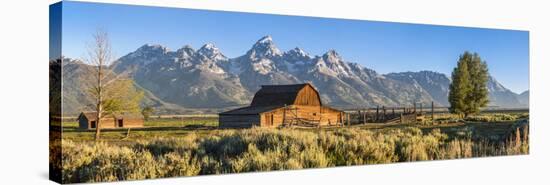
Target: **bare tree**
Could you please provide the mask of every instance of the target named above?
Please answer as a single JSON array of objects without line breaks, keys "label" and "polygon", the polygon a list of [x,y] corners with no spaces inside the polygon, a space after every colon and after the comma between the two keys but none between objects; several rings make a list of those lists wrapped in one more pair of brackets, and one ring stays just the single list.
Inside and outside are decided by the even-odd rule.
[{"label": "bare tree", "polygon": [[113,62],[111,46],[107,32],[99,29],[93,36],[93,42],[88,45],[88,56],[85,60],[90,66],[91,64],[90,73],[95,77],[95,81],[91,86],[90,93],[96,103],[92,107],[96,112],[96,129],[95,140],[100,140],[100,135],[102,122],[101,119],[109,115],[113,116],[114,114],[124,112],[139,112],[139,106],[144,94],[135,88],[132,80],[127,78],[127,72],[122,72],[118,74],[113,71],[117,63]]},{"label": "bare tree", "polygon": [[104,82],[107,76],[105,71],[107,67],[111,64],[112,60],[111,51],[111,47],[107,32],[100,30],[93,34],[93,42],[89,44],[88,49],[88,54],[87,63],[88,63],[94,66],[94,76],[96,77],[96,81],[93,85],[91,90],[93,95],[95,99],[95,110],[97,114],[96,117],[96,131],[95,138],[97,141],[100,137],[101,125],[101,118],[103,118],[104,109],[103,108],[103,101],[106,83]]}]

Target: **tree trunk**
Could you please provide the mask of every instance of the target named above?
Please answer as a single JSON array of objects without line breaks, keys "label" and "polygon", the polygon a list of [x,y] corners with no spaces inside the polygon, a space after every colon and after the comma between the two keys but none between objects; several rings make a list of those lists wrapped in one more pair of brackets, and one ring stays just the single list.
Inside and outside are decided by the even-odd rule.
[{"label": "tree trunk", "polygon": [[100,139],[101,124],[102,112],[102,81],[101,83],[102,75],[102,64],[101,60],[98,66],[98,70],[97,89],[97,99],[96,110],[97,114],[96,119],[96,128],[95,139],[96,141]]}]

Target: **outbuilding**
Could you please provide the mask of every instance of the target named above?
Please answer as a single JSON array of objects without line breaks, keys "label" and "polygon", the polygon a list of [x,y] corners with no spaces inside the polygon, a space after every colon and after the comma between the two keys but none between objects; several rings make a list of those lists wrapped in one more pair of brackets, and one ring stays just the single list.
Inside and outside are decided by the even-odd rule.
[{"label": "outbuilding", "polygon": [[219,122],[220,128],[237,128],[264,127],[274,127],[298,125],[311,126],[317,126],[338,125],[344,123],[344,112],[327,106],[323,106],[319,93],[312,84],[308,83],[303,84],[281,85],[263,85],[260,90],[256,92],[250,106],[240,108],[220,113],[219,116]]},{"label": "outbuilding", "polygon": [[[122,113],[116,114],[106,116],[101,119],[101,128],[135,128],[144,126],[144,119],[141,114],[133,113]],[[97,126],[97,112],[82,112],[77,118],[79,125],[79,129],[95,129]]]}]

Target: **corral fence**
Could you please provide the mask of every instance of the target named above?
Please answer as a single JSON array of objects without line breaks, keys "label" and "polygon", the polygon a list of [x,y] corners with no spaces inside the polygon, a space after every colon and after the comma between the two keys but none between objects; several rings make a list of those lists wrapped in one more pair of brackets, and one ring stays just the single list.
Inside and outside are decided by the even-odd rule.
[{"label": "corral fence", "polygon": [[[410,123],[412,124],[422,122],[428,118],[434,119],[434,114],[445,114],[449,113],[449,107],[445,106],[434,106],[434,102],[432,102],[426,106],[421,103],[413,103],[409,106],[393,107],[380,106],[361,108],[348,108],[342,109],[346,114],[346,119],[344,124],[351,125],[356,124],[379,123]],[[490,106],[480,111],[483,113],[517,113],[528,112],[529,108],[505,108]]]}]

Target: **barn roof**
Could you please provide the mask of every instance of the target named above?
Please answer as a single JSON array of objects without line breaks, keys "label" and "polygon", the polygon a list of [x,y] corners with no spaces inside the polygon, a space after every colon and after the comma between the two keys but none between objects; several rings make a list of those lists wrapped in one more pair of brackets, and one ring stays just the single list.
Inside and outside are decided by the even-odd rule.
[{"label": "barn roof", "polygon": [[[119,119],[143,119],[143,115],[142,115],[138,113],[115,113],[117,114],[113,114],[114,118]],[[79,119],[81,115],[82,116],[86,117],[89,121],[95,121],[97,116],[97,112],[83,112],[79,115]]]},{"label": "barn roof", "polygon": [[255,95],[250,106],[252,107],[261,106],[277,106],[292,105],[296,99],[300,90],[307,86],[309,86],[314,89],[316,89],[312,85],[308,83],[303,84],[281,85],[262,85],[261,88]]}]

